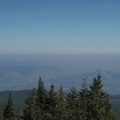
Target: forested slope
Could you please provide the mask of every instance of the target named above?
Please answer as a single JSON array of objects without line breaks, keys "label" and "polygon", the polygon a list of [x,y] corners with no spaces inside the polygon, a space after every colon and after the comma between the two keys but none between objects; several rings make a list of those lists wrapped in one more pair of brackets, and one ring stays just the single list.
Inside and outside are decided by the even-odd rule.
[{"label": "forested slope", "polygon": [[[1,92],[0,94],[1,112],[2,113],[4,118],[6,114],[5,110],[7,106],[12,106],[8,108],[15,108],[15,110],[13,109],[17,117],[15,117],[21,119],[25,120],[36,119],[40,118],[41,119],[47,120],[48,118],[52,120],[62,119],[69,120],[76,119],[74,120],[85,119],[94,120],[92,119],[105,120],[107,119],[112,120],[117,120],[117,117],[116,112],[112,112],[118,110],[118,114],[120,112],[119,111],[118,107],[120,103],[120,99],[119,96],[110,96],[110,100],[108,94],[104,92],[102,88],[103,86],[101,78],[101,76],[99,75],[93,79],[93,83],[88,87],[85,81],[83,82],[82,87],[79,91],[74,87],[72,87],[68,93],[65,93],[62,88],[62,84],[57,92],[54,89],[55,86],[52,83],[50,90],[46,90],[43,82],[40,77],[37,88],[32,90],[15,91],[11,91]],[[10,105],[8,105],[10,100],[13,103]],[[111,104],[113,105],[111,109]]]}]

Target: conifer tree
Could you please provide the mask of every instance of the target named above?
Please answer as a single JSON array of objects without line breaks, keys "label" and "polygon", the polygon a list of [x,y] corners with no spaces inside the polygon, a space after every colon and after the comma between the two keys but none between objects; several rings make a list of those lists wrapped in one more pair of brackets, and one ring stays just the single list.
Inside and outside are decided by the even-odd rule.
[{"label": "conifer tree", "polygon": [[9,93],[8,100],[4,109],[3,116],[3,120],[16,120],[15,115],[15,113],[12,100],[11,97],[11,93]]},{"label": "conifer tree", "polygon": [[78,94],[76,88],[72,87],[70,90],[69,94],[67,95],[67,99],[68,113],[68,118],[66,119],[71,120],[76,120],[77,118],[77,108],[78,106],[77,107],[78,103],[79,98],[78,100]]},{"label": "conifer tree", "polygon": [[49,120],[56,120],[55,116],[56,116],[57,100],[57,97],[55,91],[54,90],[54,86],[52,83],[50,90],[48,94],[47,103],[47,118],[49,115]]},{"label": "conifer tree", "polygon": [[[39,78],[37,92],[37,99],[36,99],[38,110],[39,113],[38,114],[41,112],[41,119],[45,118],[44,117],[44,115],[46,112],[45,113],[46,109],[45,111],[46,105],[46,98],[47,100],[46,90],[44,86],[44,84],[41,78]],[[39,117],[40,117],[40,116],[39,115]]]},{"label": "conifer tree", "polygon": [[89,101],[89,120],[94,120],[92,119],[101,120],[113,120],[114,113],[111,111],[111,105],[109,101],[108,95],[103,91],[103,86],[101,78],[101,77],[98,73],[98,76],[93,79],[93,82],[91,86],[90,84],[90,88]]},{"label": "conifer tree", "polygon": [[88,95],[89,92],[87,88],[87,85],[85,79],[84,80],[82,86],[82,88],[79,93],[79,102],[78,106],[79,106],[78,114],[78,118],[82,120],[88,120],[87,115],[88,117],[88,107],[89,101],[88,103],[89,93]]},{"label": "conifer tree", "polygon": [[36,120],[37,116],[37,112],[36,99],[36,91],[34,88],[30,93],[28,97],[25,102],[26,103],[26,107],[24,111],[23,110],[23,114],[22,119],[25,120]]},{"label": "conifer tree", "polygon": [[65,96],[63,90],[62,85],[61,85],[59,90],[58,97],[57,109],[56,114],[56,120],[66,120],[67,116],[68,116],[67,114],[67,110],[66,107],[67,109],[67,104],[65,100]]}]

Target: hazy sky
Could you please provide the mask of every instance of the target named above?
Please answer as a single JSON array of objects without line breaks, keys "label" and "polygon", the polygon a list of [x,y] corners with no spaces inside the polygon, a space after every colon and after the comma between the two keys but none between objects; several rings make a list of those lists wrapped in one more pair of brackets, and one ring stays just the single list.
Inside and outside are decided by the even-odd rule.
[{"label": "hazy sky", "polygon": [[57,53],[120,53],[120,0],[0,0],[0,53]]}]

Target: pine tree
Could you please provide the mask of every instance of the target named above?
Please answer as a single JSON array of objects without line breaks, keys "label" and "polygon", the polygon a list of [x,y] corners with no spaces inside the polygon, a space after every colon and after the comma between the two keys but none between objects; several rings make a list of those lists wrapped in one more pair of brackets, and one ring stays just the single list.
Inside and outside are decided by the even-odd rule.
[{"label": "pine tree", "polygon": [[77,118],[77,111],[78,105],[77,107],[79,99],[78,98],[78,94],[76,88],[72,87],[70,90],[69,94],[68,94],[66,99],[67,99],[68,113],[68,118],[66,119],[71,120],[76,120]]},{"label": "pine tree", "polygon": [[25,120],[36,120],[37,116],[37,112],[36,99],[36,91],[34,88],[30,93],[28,97],[25,102],[26,103],[26,107],[24,111],[23,110],[23,114],[22,119]]},{"label": "pine tree", "polygon": [[[37,115],[39,115],[38,117],[40,117],[38,118],[44,119],[44,114],[46,114],[46,101],[47,97],[46,90],[44,86],[44,84],[41,78],[39,78],[37,92],[37,100],[36,98],[37,105],[38,109],[37,107],[38,111],[37,109],[38,113]],[[41,118],[40,116],[40,112],[41,114]]]},{"label": "pine tree", "polygon": [[67,116],[68,116],[67,114],[67,110],[66,107],[67,109],[67,104],[65,100],[65,96],[63,90],[62,85],[61,85],[59,90],[58,97],[57,109],[56,114],[56,120],[66,120]]},{"label": "pine tree", "polygon": [[88,117],[88,103],[89,105],[88,100],[89,96],[88,93],[89,93],[86,82],[85,83],[85,78],[82,85],[82,88],[79,93],[79,102],[78,107],[79,105],[78,114],[79,115],[77,115],[79,119],[84,120],[88,120],[87,115]]},{"label": "pine tree", "polygon": [[56,116],[57,100],[57,97],[55,91],[54,90],[54,86],[52,83],[50,90],[48,94],[47,103],[47,112],[46,117],[49,117],[49,120],[56,120],[55,116]]},{"label": "pine tree", "polygon": [[90,88],[89,101],[89,120],[94,120],[92,119],[99,120],[113,120],[114,118],[113,119],[114,114],[111,110],[111,105],[109,101],[108,95],[104,92],[102,88],[103,88],[102,79],[101,81],[101,77],[98,73],[98,76],[93,79],[93,82],[91,86],[90,84]]},{"label": "pine tree", "polygon": [[11,97],[11,93],[9,93],[8,101],[4,109],[3,118],[3,120],[16,120],[15,115],[15,113],[12,100]]}]

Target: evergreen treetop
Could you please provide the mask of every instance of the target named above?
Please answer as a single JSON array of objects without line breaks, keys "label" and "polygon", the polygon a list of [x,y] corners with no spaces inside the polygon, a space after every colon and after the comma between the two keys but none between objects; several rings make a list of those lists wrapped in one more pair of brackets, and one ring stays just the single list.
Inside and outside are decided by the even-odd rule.
[{"label": "evergreen treetop", "polygon": [[5,106],[3,114],[3,120],[15,120],[15,113],[12,100],[11,97],[11,93],[9,93],[8,100]]}]

